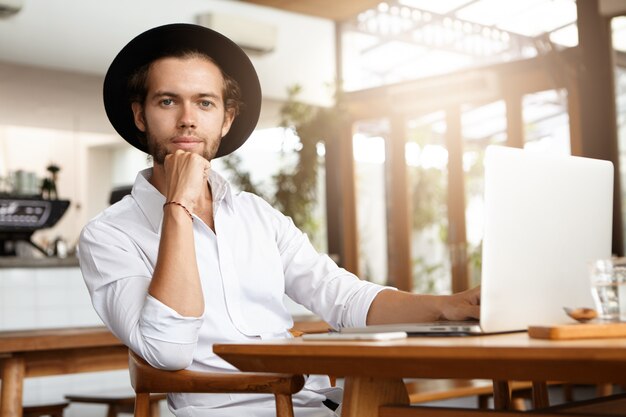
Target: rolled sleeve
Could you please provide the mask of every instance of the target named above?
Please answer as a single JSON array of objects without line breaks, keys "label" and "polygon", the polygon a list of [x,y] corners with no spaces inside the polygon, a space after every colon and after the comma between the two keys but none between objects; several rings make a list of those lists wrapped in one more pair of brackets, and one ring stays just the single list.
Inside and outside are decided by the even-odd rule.
[{"label": "rolled sleeve", "polygon": [[367,285],[362,286],[352,293],[346,304],[342,321],[342,327],[366,327],[367,314],[372,303],[376,296],[383,290],[389,289],[396,290],[396,288],[380,285],[364,281]]},{"label": "rolled sleeve", "polygon": [[141,311],[137,344],[140,350],[140,354],[152,365],[158,368],[172,370],[184,369],[191,365],[198,340],[198,336],[202,321],[201,317],[184,317],[152,296],[148,295]]},{"label": "rolled sleeve", "polygon": [[142,328],[142,333],[144,337],[164,342],[182,344],[195,344],[198,340],[198,332],[202,324],[202,317],[186,317],[181,315],[177,312],[150,295],[148,295],[141,313],[140,325]]},{"label": "rolled sleeve", "polygon": [[192,362],[202,321],[201,317],[184,317],[148,294],[152,273],[152,267],[129,237],[117,227],[101,222],[92,222],[83,230],[79,244],[79,259],[82,273],[90,293],[94,307],[105,324],[121,341],[155,367],[172,370],[187,368]]}]

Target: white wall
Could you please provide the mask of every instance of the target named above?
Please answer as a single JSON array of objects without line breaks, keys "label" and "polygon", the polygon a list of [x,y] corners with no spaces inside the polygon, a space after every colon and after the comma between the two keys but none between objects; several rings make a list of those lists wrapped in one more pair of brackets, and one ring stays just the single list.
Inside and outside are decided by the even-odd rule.
[{"label": "white wall", "polygon": [[216,0],[187,0],[183,1],[159,0],[27,0],[18,14],[9,18],[0,19],[0,61],[93,74],[102,76],[117,53],[131,38],[152,27],[169,23],[182,22],[195,23],[197,14],[213,13],[230,14],[276,26],[278,30],[276,48],[272,53],[251,57],[260,77],[264,95],[272,99],[284,99],[286,88],[296,82],[304,86],[303,100],[316,104],[327,105],[331,103],[332,93],[323,87],[334,80],[335,61],[334,44],[334,24],[330,21],[236,1]]},{"label": "white wall", "polygon": [[55,228],[35,233],[38,243],[61,236],[73,245],[83,224],[108,205],[109,194],[112,187],[132,183],[137,171],[147,166],[144,155],[130,147],[118,137],[106,118],[101,97],[102,81],[110,60],[128,40],[149,27],[172,22],[193,22],[197,13],[220,13],[240,16],[274,25],[278,28],[275,52],[251,56],[261,79],[264,98],[259,128],[277,126],[280,106],[286,95],[287,87],[297,83],[303,86],[302,100],[317,104],[330,104],[332,94],[325,86],[334,78],[334,26],[328,21],[233,1],[215,0],[190,0],[173,3],[167,0],[111,0],[104,2],[93,0],[28,0],[18,15],[0,20],[0,121],[0,178],[18,169],[36,172],[41,178],[46,175],[45,167],[52,162],[62,166],[58,183],[59,197],[72,200],[70,209]]}]

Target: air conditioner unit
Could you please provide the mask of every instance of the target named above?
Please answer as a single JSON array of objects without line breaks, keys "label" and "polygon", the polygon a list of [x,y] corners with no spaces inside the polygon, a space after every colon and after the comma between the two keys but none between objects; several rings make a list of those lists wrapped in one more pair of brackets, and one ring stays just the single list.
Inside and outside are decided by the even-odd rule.
[{"label": "air conditioner unit", "polygon": [[7,17],[15,14],[19,12],[23,6],[23,0],[0,0],[0,17]]},{"label": "air conditioner unit", "polygon": [[232,15],[216,14],[203,14],[197,16],[197,23],[221,33],[229,38],[236,43],[243,49],[249,52],[256,53],[267,53],[274,50],[276,42],[277,30],[275,26],[265,23]]}]

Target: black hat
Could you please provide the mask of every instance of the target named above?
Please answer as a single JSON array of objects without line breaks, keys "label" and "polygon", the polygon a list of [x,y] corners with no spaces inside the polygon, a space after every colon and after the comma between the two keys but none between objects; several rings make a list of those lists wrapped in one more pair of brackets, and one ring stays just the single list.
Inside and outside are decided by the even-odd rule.
[{"label": "black hat", "polygon": [[244,105],[239,114],[235,119],[227,135],[223,137],[215,157],[227,155],[241,146],[253,131],[259,118],[262,96],[258,76],[250,60],[243,50],[232,41],[219,33],[205,27],[191,24],[170,24],[151,29],[139,35],[132,40],[120,51],[111,64],[105,77],[103,89],[104,106],[108,117],[115,130],[128,142],[135,147],[147,153],[147,148],[139,139],[141,133],[135,125],[127,85],[129,77],[139,68],[159,58],[184,50],[196,50],[209,56],[218,64],[223,71],[239,83],[242,99]]}]

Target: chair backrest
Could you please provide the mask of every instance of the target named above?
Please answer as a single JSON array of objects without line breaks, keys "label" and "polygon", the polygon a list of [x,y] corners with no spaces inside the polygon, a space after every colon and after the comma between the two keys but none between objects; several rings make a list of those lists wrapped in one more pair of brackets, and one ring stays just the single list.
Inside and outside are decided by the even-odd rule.
[{"label": "chair backrest", "polygon": [[189,370],[169,371],[161,370],[153,367],[135,353],[129,349],[129,368],[131,383],[136,393],[189,392],[234,393],[241,392],[292,394],[299,391],[304,385],[304,378],[300,375],[263,373],[215,373],[188,371]]},{"label": "chair backrest", "polygon": [[136,392],[135,411],[135,417],[146,417],[150,415],[149,406],[149,393],[186,392],[209,393],[270,393],[276,396],[277,417],[293,417],[291,395],[299,391],[304,385],[304,379],[302,375],[261,373],[220,373],[200,372],[184,370],[174,371],[169,371],[157,369],[151,366],[133,351],[129,350],[129,369],[131,384]]}]

